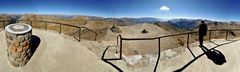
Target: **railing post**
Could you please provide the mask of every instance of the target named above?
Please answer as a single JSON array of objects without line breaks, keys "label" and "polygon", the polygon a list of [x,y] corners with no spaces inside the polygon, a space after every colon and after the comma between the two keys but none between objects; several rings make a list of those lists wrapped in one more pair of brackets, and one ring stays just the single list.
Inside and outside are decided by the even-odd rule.
[{"label": "railing post", "polygon": [[189,44],[189,33],[186,35],[188,35],[187,38],[187,47]]},{"label": "railing post", "polygon": [[211,29],[209,32],[209,43],[211,40]]},{"label": "railing post", "polygon": [[81,39],[81,28],[79,26],[79,43]]},{"label": "railing post", "polygon": [[98,34],[96,32],[95,37],[95,42],[97,39]]},{"label": "railing post", "polygon": [[118,42],[119,44],[118,40],[119,42],[118,37],[120,36],[117,36],[117,41],[116,52],[116,54],[118,50],[117,49],[119,45]]},{"label": "railing post", "polygon": [[4,30],[5,28],[5,21],[3,21],[4,28],[3,26]]},{"label": "railing post", "polygon": [[32,21],[30,21],[31,27],[32,25]]},{"label": "railing post", "polygon": [[120,36],[120,59],[122,59],[122,38]]},{"label": "railing post", "polygon": [[161,49],[160,45],[161,47],[160,43],[161,45],[161,40],[160,39],[162,38],[158,37],[158,58],[153,72],[156,72],[157,71],[157,67],[160,59],[160,50],[161,52],[160,47]]},{"label": "railing post", "polygon": [[226,30],[226,41],[228,37],[228,30]]},{"label": "railing post", "polygon": [[190,52],[195,59],[196,57],[190,49],[189,46],[189,41],[190,35],[191,34],[187,33],[188,37],[187,35],[187,47]]},{"label": "railing post", "polygon": [[48,22],[44,21],[45,25],[45,30],[47,30],[47,23]]},{"label": "railing post", "polygon": [[60,22],[59,31],[60,29],[59,34],[61,34],[61,28],[62,24]]},{"label": "railing post", "polygon": [[118,39],[118,35],[117,38],[117,47],[119,46],[118,42],[119,44]]}]

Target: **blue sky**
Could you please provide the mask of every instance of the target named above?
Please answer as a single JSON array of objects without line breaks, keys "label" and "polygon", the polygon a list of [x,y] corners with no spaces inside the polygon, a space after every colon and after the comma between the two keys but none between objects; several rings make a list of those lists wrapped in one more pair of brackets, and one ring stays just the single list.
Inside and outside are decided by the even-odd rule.
[{"label": "blue sky", "polygon": [[112,16],[119,17],[153,17],[169,19],[174,18],[194,18],[194,19],[198,18],[202,19],[219,20],[226,21],[235,20],[239,21],[240,19],[240,1],[236,0],[1,0],[0,3],[0,13],[16,13],[21,14],[26,13],[47,14],[57,14],[76,15],[74,14],[83,15],[99,16],[106,17],[114,17]]}]

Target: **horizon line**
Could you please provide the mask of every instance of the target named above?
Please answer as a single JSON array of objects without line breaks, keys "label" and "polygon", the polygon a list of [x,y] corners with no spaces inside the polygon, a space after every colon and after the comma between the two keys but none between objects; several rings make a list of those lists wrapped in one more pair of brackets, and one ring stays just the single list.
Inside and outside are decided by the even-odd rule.
[{"label": "horizon line", "polygon": [[196,20],[200,19],[201,20],[208,20],[212,21],[225,22],[240,22],[239,20],[221,20],[217,19],[203,18],[199,18],[195,17],[197,18],[189,17],[166,17],[162,18],[164,17],[154,16],[143,16],[139,17],[125,16],[102,16],[94,15],[80,14],[69,14],[55,13],[56,14],[50,13],[0,13],[0,15],[3,14],[12,15],[10,14],[22,15],[26,14],[27,16],[27,14],[32,15],[30,14],[35,15],[59,15],[74,16],[90,16],[94,17],[109,18],[150,18],[163,19],[165,21],[166,20],[181,19],[185,19]]}]

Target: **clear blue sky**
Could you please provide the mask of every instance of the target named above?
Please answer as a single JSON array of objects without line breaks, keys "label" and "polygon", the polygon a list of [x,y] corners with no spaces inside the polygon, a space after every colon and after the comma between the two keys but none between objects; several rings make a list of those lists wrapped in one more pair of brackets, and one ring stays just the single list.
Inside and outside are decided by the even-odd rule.
[{"label": "clear blue sky", "polygon": [[220,20],[228,21],[229,20],[240,20],[240,1],[238,0],[1,0],[0,3],[0,13],[28,13],[49,14],[73,14],[98,16],[107,17],[114,17],[112,16],[121,17],[148,17],[169,18],[199,18],[203,19]]}]

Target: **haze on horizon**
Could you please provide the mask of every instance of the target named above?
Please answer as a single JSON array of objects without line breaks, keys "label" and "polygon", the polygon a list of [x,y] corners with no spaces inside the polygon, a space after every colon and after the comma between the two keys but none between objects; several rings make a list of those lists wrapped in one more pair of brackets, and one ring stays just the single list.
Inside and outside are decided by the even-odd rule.
[{"label": "haze on horizon", "polygon": [[59,1],[55,0],[40,0],[42,1],[36,0],[0,0],[0,13],[24,14],[27,13],[27,14],[31,13],[38,14],[54,14],[75,15],[88,15],[92,16],[111,17],[135,17],[133,18],[140,17],[153,17],[167,19],[179,18],[200,19],[205,19],[223,21],[239,21],[240,19],[240,9],[237,7],[240,7],[240,1],[236,0],[63,0]]}]

